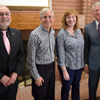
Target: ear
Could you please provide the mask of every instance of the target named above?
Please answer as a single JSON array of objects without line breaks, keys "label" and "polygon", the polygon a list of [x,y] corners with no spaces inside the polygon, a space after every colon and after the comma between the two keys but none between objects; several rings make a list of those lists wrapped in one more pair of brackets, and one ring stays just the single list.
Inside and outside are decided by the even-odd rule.
[{"label": "ear", "polygon": [[91,10],[91,13],[94,14],[94,12],[95,11]]},{"label": "ear", "polygon": [[41,23],[42,18],[41,20],[41,17],[39,17]]},{"label": "ear", "polygon": [[54,22],[54,16],[52,21]]}]

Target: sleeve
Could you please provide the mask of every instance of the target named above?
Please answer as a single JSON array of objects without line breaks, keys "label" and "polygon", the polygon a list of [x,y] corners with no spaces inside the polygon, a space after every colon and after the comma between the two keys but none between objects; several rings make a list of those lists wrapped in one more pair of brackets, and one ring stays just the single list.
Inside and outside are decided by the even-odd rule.
[{"label": "sleeve", "polygon": [[22,36],[20,31],[20,47],[19,51],[17,55],[17,67],[16,65],[15,72],[19,75],[23,74],[22,73],[22,71],[24,63],[24,52],[23,41]]},{"label": "sleeve", "polygon": [[90,40],[88,35],[88,31],[86,27],[84,29],[84,42],[85,40],[84,49],[84,64],[88,64],[88,56],[90,44]]},{"label": "sleeve", "polygon": [[4,75],[0,70],[0,80]]},{"label": "sleeve", "polygon": [[57,37],[56,40],[56,45],[57,49],[56,47],[57,51],[56,49],[57,53],[57,61],[59,66],[65,66],[65,55],[64,42],[64,35],[60,32],[59,32]]},{"label": "sleeve", "polygon": [[36,53],[38,46],[38,36],[36,35],[30,34],[28,42],[27,53],[27,65],[30,71],[31,76],[35,79],[35,80],[39,78],[40,76],[36,67],[36,62],[35,64],[36,59],[35,61],[36,57],[35,59],[36,55]]},{"label": "sleeve", "polygon": [[78,30],[78,34],[79,32],[81,36],[82,35],[82,31],[79,29]]}]

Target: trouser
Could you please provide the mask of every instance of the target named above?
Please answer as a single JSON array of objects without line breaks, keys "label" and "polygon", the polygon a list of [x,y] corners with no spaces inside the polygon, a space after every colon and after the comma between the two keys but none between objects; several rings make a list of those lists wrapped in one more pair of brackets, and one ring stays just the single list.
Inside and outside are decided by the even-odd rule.
[{"label": "trouser", "polygon": [[32,77],[32,94],[35,99],[33,100],[55,100],[55,70],[53,69],[55,69],[53,65],[36,65],[37,68],[40,75],[44,80],[44,84],[43,82],[42,86],[38,87],[39,86],[35,85],[35,81]]},{"label": "trouser", "polygon": [[[19,87],[17,87],[13,89],[8,89],[5,93],[1,94],[0,95],[0,100],[16,100],[17,88]],[[2,91],[1,89],[0,91]]]},{"label": "trouser", "polygon": [[70,77],[70,80],[66,81],[67,80],[64,80],[62,71],[59,65],[58,68],[60,72],[62,81],[61,97],[61,100],[68,100],[69,96],[70,87],[72,84],[71,92],[71,96],[72,100],[80,100],[79,86],[80,81],[82,72],[83,69],[73,70],[72,70],[68,68],[66,68],[68,73]]},{"label": "trouser", "polygon": [[96,97],[96,93],[98,85],[100,74],[100,68],[96,71],[89,69],[89,100],[97,100]]}]

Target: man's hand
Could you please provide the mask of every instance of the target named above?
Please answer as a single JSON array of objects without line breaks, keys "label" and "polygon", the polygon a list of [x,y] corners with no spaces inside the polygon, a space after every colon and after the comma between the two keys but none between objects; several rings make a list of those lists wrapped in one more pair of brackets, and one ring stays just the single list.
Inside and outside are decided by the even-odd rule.
[{"label": "man's hand", "polygon": [[8,83],[6,84],[9,86],[11,85],[9,84],[14,84],[17,78],[18,74],[14,72],[10,75],[10,79]]},{"label": "man's hand", "polygon": [[36,81],[35,79],[35,83],[37,86],[41,86],[42,84],[43,81],[44,83],[44,79],[42,77],[38,78]]},{"label": "man's hand", "polygon": [[86,66],[85,65],[84,70],[86,73],[89,73],[89,68],[90,67]]},{"label": "man's hand", "polygon": [[0,82],[6,87],[7,87],[7,85],[10,79],[11,78],[5,75],[1,78]]}]

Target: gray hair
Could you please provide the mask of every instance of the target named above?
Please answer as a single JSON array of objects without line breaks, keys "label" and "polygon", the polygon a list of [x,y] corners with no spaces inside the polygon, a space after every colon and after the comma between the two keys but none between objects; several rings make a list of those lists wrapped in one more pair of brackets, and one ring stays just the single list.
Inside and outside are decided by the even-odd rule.
[{"label": "gray hair", "polygon": [[54,13],[53,10],[52,10],[48,8],[43,8],[40,12],[40,16],[41,18],[43,14],[48,12],[49,11],[53,12],[52,13],[53,18],[54,17]]},{"label": "gray hair", "polygon": [[100,2],[96,2],[92,7],[92,12],[94,10],[95,6],[100,5]]}]

